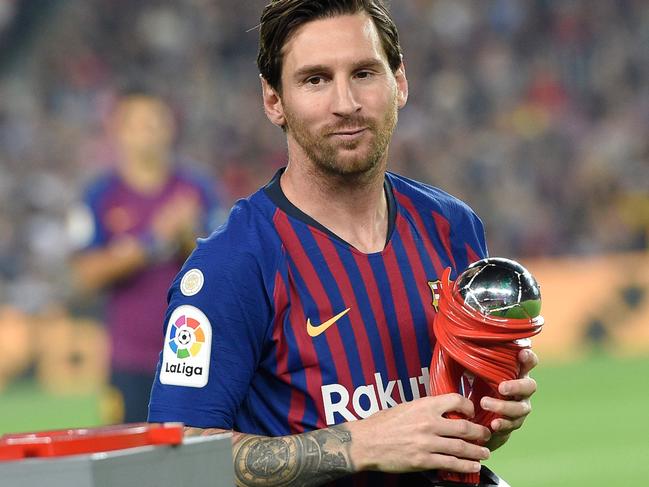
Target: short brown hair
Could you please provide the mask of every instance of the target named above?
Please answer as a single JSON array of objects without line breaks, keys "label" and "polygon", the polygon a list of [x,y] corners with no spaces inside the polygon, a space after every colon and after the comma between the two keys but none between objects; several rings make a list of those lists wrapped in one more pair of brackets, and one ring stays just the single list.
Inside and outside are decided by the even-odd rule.
[{"label": "short brown hair", "polygon": [[288,38],[298,27],[313,20],[342,15],[351,15],[361,12],[366,12],[372,19],[377,29],[391,69],[394,73],[401,64],[401,49],[397,29],[383,0],[273,0],[264,8],[260,22],[260,31],[259,50],[257,60],[259,70],[264,79],[278,92],[281,88],[281,75],[283,60],[282,50]]}]

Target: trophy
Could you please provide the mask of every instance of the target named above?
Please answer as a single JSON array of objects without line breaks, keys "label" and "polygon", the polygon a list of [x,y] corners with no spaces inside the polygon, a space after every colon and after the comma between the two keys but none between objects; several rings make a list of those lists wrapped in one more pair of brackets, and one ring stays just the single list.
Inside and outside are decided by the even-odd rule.
[{"label": "trophy", "polygon": [[[444,271],[440,285],[438,313],[433,325],[436,338],[430,369],[431,394],[459,393],[471,400],[475,407],[475,416],[471,421],[490,427],[490,422],[498,416],[481,408],[480,401],[483,396],[502,397],[498,392],[498,386],[502,381],[517,379],[520,371],[518,356],[520,350],[531,347],[531,337],[539,333],[543,325],[543,319],[540,315],[541,301],[539,285],[531,274],[520,264],[512,260],[501,258],[488,258],[472,263],[453,283],[450,279],[450,267]],[[440,471],[428,479],[436,486],[507,486],[505,482],[484,466],[480,473],[468,474]],[[448,418],[461,418],[460,414],[448,414]]]}]

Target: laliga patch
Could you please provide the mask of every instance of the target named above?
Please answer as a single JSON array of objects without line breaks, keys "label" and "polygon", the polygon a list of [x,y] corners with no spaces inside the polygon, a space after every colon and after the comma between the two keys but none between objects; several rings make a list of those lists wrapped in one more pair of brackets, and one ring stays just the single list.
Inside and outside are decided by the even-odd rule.
[{"label": "laliga patch", "polygon": [[181,280],[180,287],[182,294],[188,297],[195,295],[202,289],[204,282],[204,276],[202,272],[198,269],[194,268],[185,273]]},{"label": "laliga patch", "polygon": [[209,320],[202,311],[192,305],[182,305],[175,309],[171,315],[166,332],[162,364],[160,372],[160,380],[162,384],[201,388],[207,384],[208,380],[211,350],[212,329]]}]

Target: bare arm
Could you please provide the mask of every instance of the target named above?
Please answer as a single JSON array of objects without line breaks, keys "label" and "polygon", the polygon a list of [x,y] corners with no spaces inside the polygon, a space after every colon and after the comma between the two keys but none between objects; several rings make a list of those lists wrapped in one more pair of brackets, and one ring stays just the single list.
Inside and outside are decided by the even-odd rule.
[{"label": "bare arm", "polygon": [[[232,439],[235,478],[238,486],[317,486],[359,471],[372,470],[395,473],[441,469],[465,473],[480,470],[479,461],[489,457],[488,449],[470,443],[475,440],[486,441],[490,435],[486,428],[464,420],[452,420],[442,417],[445,412],[453,410],[473,416],[473,404],[455,393],[433,398],[422,398],[378,413],[366,419],[300,434],[273,438],[234,432]],[[186,435],[200,435],[222,433],[221,429],[186,428]]]},{"label": "bare arm", "polygon": [[[232,438],[234,470],[237,486],[317,486],[350,474],[354,471],[349,452],[351,435],[344,426],[335,426],[330,428],[314,431],[307,433],[273,438],[239,433],[235,432]],[[185,434],[189,436],[221,433],[226,430],[212,429],[186,428]]]},{"label": "bare arm", "polygon": [[147,262],[147,254],[143,245],[133,237],[123,237],[102,248],[87,250],[75,256],[71,261],[75,286],[81,293],[91,293],[110,285],[115,282],[125,278],[144,267]]},{"label": "bare arm", "polygon": [[119,236],[103,247],[81,252],[72,259],[73,276],[76,287],[81,293],[91,293],[110,285],[135,273],[153,261],[170,259],[175,256],[185,259],[194,248],[197,228],[202,209],[198,197],[192,193],[179,193],[157,210],[152,220],[148,244],[133,236],[126,235]]}]

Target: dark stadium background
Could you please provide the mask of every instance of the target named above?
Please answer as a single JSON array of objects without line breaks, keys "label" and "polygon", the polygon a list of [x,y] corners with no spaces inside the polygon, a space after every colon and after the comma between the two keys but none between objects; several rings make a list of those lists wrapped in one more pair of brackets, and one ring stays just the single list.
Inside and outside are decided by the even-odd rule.
[{"label": "dark stadium background", "polygon": [[[542,286],[547,327],[535,344],[542,361],[535,374],[540,386],[528,424],[489,463],[515,486],[574,486],[643,485],[649,477],[648,408],[649,339],[649,2],[642,0],[400,0],[392,7],[402,38],[411,97],[402,113],[391,153],[391,169],[443,188],[469,202],[485,221],[491,254],[519,259],[537,275]],[[258,16],[264,0],[184,0],[175,2],[111,0],[3,0],[0,4],[0,433],[103,424],[114,416],[114,401],[105,389],[105,334],[96,318],[96,303],[71,295],[67,262],[70,252],[68,214],[86,182],[111,164],[110,149],[104,135],[107,111],[120,87],[137,82],[170,99],[182,128],[177,149],[220,180],[228,205],[263,184],[285,160],[284,137],[262,114],[255,63]]]}]

